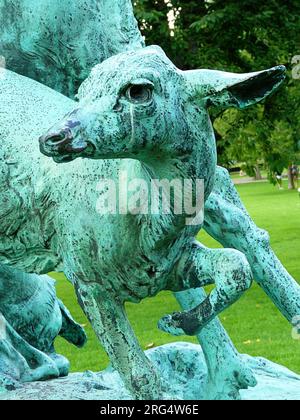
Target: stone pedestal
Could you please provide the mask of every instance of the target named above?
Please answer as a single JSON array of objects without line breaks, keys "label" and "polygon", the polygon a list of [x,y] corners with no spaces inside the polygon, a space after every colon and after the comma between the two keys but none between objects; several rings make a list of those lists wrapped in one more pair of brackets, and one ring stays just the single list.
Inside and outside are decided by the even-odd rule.
[{"label": "stone pedestal", "polygon": [[[18,389],[0,394],[0,400],[106,400],[129,400],[130,396],[124,387],[117,372],[108,369],[100,373],[85,372],[72,374],[65,378],[43,382],[39,382],[24,384]],[[207,372],[202,351],[200,346],[187,343],[175,343],[147,351],[147,355],[157,367],[164,382],[164,398],[178,400],[203,400]],[[244,360],[251,366],[258,382],[257,387],[241,392],[242,400],[300,400],[300,377],[283,367],[261,358],[255,358],[244,355]]]}]

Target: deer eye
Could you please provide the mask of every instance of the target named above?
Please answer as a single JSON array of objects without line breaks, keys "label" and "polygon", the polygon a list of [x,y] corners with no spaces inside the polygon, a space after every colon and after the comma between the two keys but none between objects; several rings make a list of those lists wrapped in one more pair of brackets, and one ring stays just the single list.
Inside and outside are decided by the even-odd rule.
[{"label": "deer eye", "polygon": [[143,84],[144,85],[132,85],[127,88],[126,93],[126,97],[131,103],[136,104],[141,104],[146,103],[151,101],[153,96],[153,88],[152,86]]}]

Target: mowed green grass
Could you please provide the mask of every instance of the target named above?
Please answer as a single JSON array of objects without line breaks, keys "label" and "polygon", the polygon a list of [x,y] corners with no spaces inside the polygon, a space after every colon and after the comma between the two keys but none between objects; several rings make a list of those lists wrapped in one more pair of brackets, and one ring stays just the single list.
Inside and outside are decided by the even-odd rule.
[{"label": "mowed green grass", "polygon": [[[255,284],[249,292],[237,303],[220,316],[222,321],[239,351],[255,356],[262,356],[284,365],[300,373],[300,341],[292,340],[291,327],[260,288]],[[271,235],[273,248],[291,274],[300,281],[300,201],[298,193],[294,191],[280,191],[267,183],[252,183],[237,187],[251,215],[259,226],[268,230]],[[72,286],[66,281],[62,275],[56,275],[58,294],[71,311],[77,321],[84,325],[88,336],[88,344],[82,349],[77,349],[58,337],[56,345],[57,351],[68,357],[71,362],[72,371],[78,371],[91,370],[98,371],[106,367],[108,363],[107,356],[97,340],[89,324],[78,305],[75,296]],[[146,300],[139,305],[127,304],[129,318],[143,349],[172,342],[177,340],[173,337],[158,330],[156,326],[159,319],[165,314],[170,313],[179,308],[172,295],[165,292],[154,298]],[[205,234],[201,233],[198,239],[211,248],[219,246]],[[195,340],[187,337],[180,337],[181,341],[190,341],[195,342]]]}]

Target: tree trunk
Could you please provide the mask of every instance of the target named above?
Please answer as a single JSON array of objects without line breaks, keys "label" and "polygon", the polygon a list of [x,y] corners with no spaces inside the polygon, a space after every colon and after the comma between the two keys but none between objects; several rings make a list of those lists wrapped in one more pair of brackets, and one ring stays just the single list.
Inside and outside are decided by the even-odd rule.
[{"label": "tree trunk", "polygon": [[289,166],[288,171],[288,188],[291,190],[297,189],[296,188],[294,181],[294,178],[292,174],[292,166]]},{"label": "tree trunk", "polygon": [[254,169],[255,171],[255,180],[261,180],[263,179],[259,166],[260,165],[256,165]]}]

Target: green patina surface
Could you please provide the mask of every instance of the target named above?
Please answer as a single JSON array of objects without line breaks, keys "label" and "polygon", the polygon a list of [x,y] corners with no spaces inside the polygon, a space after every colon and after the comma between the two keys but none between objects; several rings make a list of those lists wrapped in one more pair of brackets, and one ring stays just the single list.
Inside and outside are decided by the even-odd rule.
[{"label": "green patina surface", "polygon": [[[166,316],[159,323],[160,328],[173,334],[199,335],[208,368],[205,398],[238,399],[240,389],[256,385],[250,369],[235,349],[216,316],[233,303],[249,288],[254,277],[289,320],[300,313],[300,288],[284,269],[271,250],[268,235],[256,227],[244,207],[226,171],[216,166],[215,138],[209,116],[209,106],[245,108],[262,100],[276,89],[284,78],[284,67],[277,67],[263,72],[241,75],[205,70],[182,72],[173,65],[159,47],[144,48],[129,1],[75,2],[40,2],[38,8],[32,0],[14,2],[3,0],[0,4],[2,34],[0,38],[0,51],[7,59],[8,68],[42,82],[44,85],[6,70],[1,72],[0,83],[1,170],[0,181],[0,264],[5,268],[10,265],[11,275],[4,277],[0,308],[7,321],[9,335],[1,341],[4,347],[0,355],[0,368],[7,385],[7,378],[30,380],[38,378],[22,377],[22,371],[39,373],[38,380],[66,373],[66,362],[54,353],[52,343],[58,333],[78,345],[84,344],[84,336],[61,303],[57,301],[48,281],[43,280],[45,289],[19,319],[6,303],[15,298],[8,281],[20,284],[20,295],[28,303],[40,279],[19,272],[43,274],[50,271],[63,271],[76,288],[78,299],[125,385],[135,399],[153,399],[161,397],[161,382],[156,369],[140,348],[126,315],[124,305],[126,301],[138,302],[163,290],[173,291],[185,312]],[[99,179],[118,180],[121,171],[126,171],[130,179],[140,178],[148,185],[152,179],[203,179],[205,188],[205,222],[186,226],[186,214],[128,215],[100,215],[97,209],[97,198],[106,191],[99,189]],[[196,242],[194,238],[202,227],[228,249],[210,250]],[[77,102],[61,95],[58,91],[72,97],[93,66],[100,61],[80,88]],[[44,334],[39,334],[40,322],[48,316],[52,317]],[[24,323],[35,327],[30,337],[23,332]],[[210,295],[206,296],[201,286],[216,285]],[[7,346],[13,349],[15,356],[10,358]],[[41,150],[47,157],[41,154],[37,146],[39,137]],[[13,364],[18,372],[10,376]]]},{"label": "green patina surface", "polygon": [[27,76],[55,89],[70,97],[74,97],[81,83],[88,75],[93,66],[113,55],[126,50],[143,46],[144,42],[137,29],[137,25],[132,12],[131,2],[127,0],[112,1],[108,0],[78,0],[74,1],[70,0],[16,0],[1,0],[0,5],[1,40],[1,55],[5,57],[7,67],[22,75]]}]

